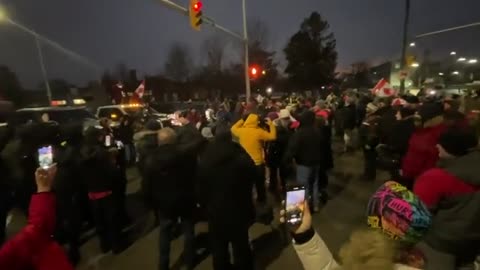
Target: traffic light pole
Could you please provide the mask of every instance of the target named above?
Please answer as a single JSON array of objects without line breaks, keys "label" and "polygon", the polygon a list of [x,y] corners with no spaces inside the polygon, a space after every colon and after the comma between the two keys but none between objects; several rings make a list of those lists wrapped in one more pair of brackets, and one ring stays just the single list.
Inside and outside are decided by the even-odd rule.
[{"label": "traffic light pole", "polygon": [[480,22],[475,22],[477,23],[474,23],[458,26],[440,30],[435,31],[422,34],[416,36],[415,38],[417,39],[425,37],[439,34],[447,32],[454,31],[467,28],[474,27],[480,27]]},{"label": "traffic light pole", "polygon": [[[245,58],[245,77],[246,91],[246,95],[247,101],[251,94],[250,87],[249,71],[248,62],[248,37],[247,30],[246,11],[246,7],[245,0],[242,0],[243,16],[243,36],[220,25],[216,23],[214,19],[210,17],[203,15],[202,18],[203,22],[240,40],[244,42]],[[159,0],[168,7],[179,12],[185,16],[189,16],[189,11],[188,9],[169,0]]]}]

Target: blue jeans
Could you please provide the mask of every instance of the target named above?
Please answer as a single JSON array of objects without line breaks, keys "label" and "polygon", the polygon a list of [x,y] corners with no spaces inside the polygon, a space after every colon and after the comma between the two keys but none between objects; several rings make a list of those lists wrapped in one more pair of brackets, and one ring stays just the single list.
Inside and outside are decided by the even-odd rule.
[{"label": "blue jeans", "polygon": [[[178,222],[177,218],[173,218],[165,217],[159,212],[159,249],[160,253],[159,264],[159,270],[168,270],[170,263],[170,246],[173,239],[173,230],[174,226],[176,226]],[[192,218],[181,217],[181,224],[185,242],[184,243],[184,251],[183,255],[184,263],[189,270],[194,268],[195,253],[194,240],[195,236],[194,229],[194,223]]]},{"label": "blue jeans", "polygon": [[305,186],[306,190],[306,199],[313,203],[314,206],[318,206],[319,202],[319,191],[318,187],[319,181],[319,166],[315,166],[311,167],[301,165],[297,165],[296,175],[298,183]]}]

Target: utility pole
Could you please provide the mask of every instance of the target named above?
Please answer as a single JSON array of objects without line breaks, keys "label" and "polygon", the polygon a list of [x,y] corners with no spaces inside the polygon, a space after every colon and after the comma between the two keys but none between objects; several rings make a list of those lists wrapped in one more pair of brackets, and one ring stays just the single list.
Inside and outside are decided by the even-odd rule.
[{"label": "utility pole", "polygon": [[[406,54],[408,38],[409,19],[410,15],[410,0],[405,0],[405,14],[404,18],[403,35],[402,51],[401,53],[400,68],[402,72],[403,72],[406,66]],[[405,78],[400,79],[400,93],[404,93],[405,91]]]},{"label": "utility pole", "polygon": [[243,20],[243,27],[244,41],[243,39],[244,45],[244,51],[245,57],[244,61],[245,69],[245,77],[246,97],[246,101],[248,101],[251,95],[250,81],[249,74],[249,47],[248,32],[247,28],[246,7],[246,0],[242,0]]}]

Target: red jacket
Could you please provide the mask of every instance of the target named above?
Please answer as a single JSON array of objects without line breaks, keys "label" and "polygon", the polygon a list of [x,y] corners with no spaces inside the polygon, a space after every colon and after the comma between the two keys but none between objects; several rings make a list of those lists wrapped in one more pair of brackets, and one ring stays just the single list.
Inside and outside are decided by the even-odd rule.
[{"label": "red jacket", "polygon": [[476,253],[480,242],[480,236],[479,232],[480,224],[480,165],[480,151],[473,151],[464,156],[448,159],[441,160],[439,164],[442,168],[435,168],[428,170],[416,179],[414,187],[414,193],[426,204],[433,214],[432,222],[428,231],[423,237],[423,241],[435,250],[446,253],[456,255],[469,256],[466,254]]},{"label": "red jacket", "polygon": [[418,129],[413,133],[409,141],[409,144],[407,152],[402,161],[402,174],[405,178],[413,180],[427,170],[435,167],[438,160],[438,151],[436,147],[440,135],[446,130],[446,126],[442,123],[430,127],[426,127]]},{"label": "red jacket", "polygon": [[74,269],[69,262],[62,248],[55,242],[51,236],[53,234],[55,226],[55,196],[51,193],[39,193],[32,196],[29,211],[28,223],[22,231],[6,243],[0,250],[0,269],[10,270],[72,270]]}]

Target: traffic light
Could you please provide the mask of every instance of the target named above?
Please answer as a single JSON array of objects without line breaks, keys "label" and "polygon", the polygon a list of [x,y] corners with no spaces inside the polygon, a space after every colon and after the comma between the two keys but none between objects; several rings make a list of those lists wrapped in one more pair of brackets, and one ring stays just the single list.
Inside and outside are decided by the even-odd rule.
[{"label": "traffic light", "polygon": [[200,27],[203,21],[202,18],[202,2],[198,0],[190,0],[189,12],[190,22],[192,28],[198,31],[200,30]]},{"label": "traffic light", "polygon": [[252,77],[256,77],[258,73],[258,69],[255,67],[251,67],[250,69],[250,73]]}]

